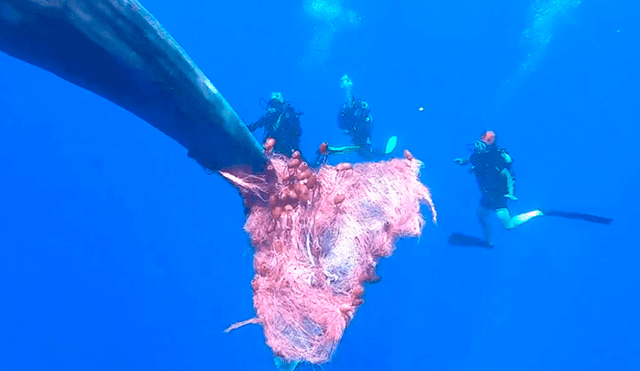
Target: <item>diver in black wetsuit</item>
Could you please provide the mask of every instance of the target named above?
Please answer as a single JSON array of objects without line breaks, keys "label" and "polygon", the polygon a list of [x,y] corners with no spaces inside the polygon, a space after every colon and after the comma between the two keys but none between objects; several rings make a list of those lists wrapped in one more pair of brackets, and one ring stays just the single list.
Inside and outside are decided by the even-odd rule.
[{"label": "diver in black wetsuit", "polygon": [[368,160],[383,156],[381,151],[373,151],[371,145],[371,135],[373,119],[371,115],[371,110],[367,102],[359,98],[353,98],[348,102],[344,103],[338,115],[338,125],[341,130],[351,138],[352,145],[337,147],[333,147],[329,146],[328,150],[330,154],[346,154],[356,152]]},{"label": "diver in black wetsuit", "polygon": [[497,146],[495,132],[486,130],[474,145],[473,152],[468,159],[458,158],[454,160],[460,165],[472,164],[470,172],[474,174],[482,194],[477,214],[485,237],[484,243],[488,248],[492,248],[491,237],[491,230],[488,218],[491,212],[495,212],[505,229],[513,229],[536,217],[545,215],[541,210],[535,210],[515,216],[511,216],[507,203],[508,200],[516,201],[515,192],[515,178],[512,167],[512,159],[506,150]]},{"label": "diver in black wetsuit", "polygon": [[353,84],[347,75],[343,75],[342,80],[341,87],[346,90],[347,96],[347,100],[342,106],[338,115],[338,125],[341,130],[351,138],[351,145],[339,146],[326,146],[324,153],[318,153],[316,160],[316,164],[320,162],[322,156],[334,154],[347,154],[356,153],[363,157],[366,161],[376,161],[381,159],[395,148],[396,137],[391,138],[385,150],[376,149],[372,148],[371,137],[373,118],[371,114],[371,110],[367,102],[362,99],[354,97],[351,93],[351,89]]},{"label": "diver in black wetsuit", "polygon": [[282,94],[278,92],[274,92],[267,103],[266,112],[260,119],[247,126],[252,133],[259,128],[264,128],[263,142],[270,137],[275,139],[274,152],[283,154],[289,156],[295,151],[300,151],[300,137],[302,133],[300,122],[300,117],[302,113],[295,110],[290,103],[285,100]]}]

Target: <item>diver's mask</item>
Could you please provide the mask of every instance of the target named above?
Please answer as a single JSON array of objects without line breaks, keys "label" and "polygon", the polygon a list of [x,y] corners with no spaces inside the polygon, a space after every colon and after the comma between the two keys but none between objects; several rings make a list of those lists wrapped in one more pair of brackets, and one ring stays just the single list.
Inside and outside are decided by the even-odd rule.
[{"label": "diver's mask", "polygon": [[468,144],[467,147],[468,150],[479,154],[486,154],[490,152],[496,146],[488,144],[481,139],[477,139],[473,144]]},{"label": "diver's mask", "polygon": [[273,99],[273,98],[268,101],[268,107],[271,108],[276,109],[282,107],[283,103],[283,102],[277,99]]},{"label": "diver's mask", "polygon": [[481,136],[481,138],[475,141],[471,150],[479,154],[485,154],[491,152],[492,149],[495,148],[495,139],[496,137],[494,131],[485,131]]},{"label": "diver's mask", "polygon": [[282,93],[278,92],[272,92],[270,98],[267,103],[268,103],[268,108],[271,109],[276,110],[280,108],[284,105],[284,101],[285,101],[283,96]]},{"label": "diver's mask", "polygon": [[487,153],[489,152],[489,148],[490,146],[488,144],[481,140],[476,140],[474,144],[474,151],[478,153]]}]

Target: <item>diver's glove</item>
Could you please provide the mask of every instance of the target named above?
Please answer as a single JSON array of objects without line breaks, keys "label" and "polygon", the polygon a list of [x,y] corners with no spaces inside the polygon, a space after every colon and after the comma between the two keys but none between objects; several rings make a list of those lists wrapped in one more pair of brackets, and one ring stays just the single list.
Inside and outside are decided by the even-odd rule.
[{"label": "diver's glove", "polygon": [[509,199],[513,201],[517,201],[519,199],[513,195],[507,194],[505,195],[504,196],[504,197]]},{"label": "diver's glove", "polygon": [[315,166],[318,166],[326,164],[329,153],[330,153],[328,144],[324,141],[319,147],[317,151],[316,152],[316,157],[314,161]]},{"label": "diver's glove", "polygon": [[453,160],[458,164],[462,166],[468,164],[469,162],[469,160],[461,158],[457,158]]}]

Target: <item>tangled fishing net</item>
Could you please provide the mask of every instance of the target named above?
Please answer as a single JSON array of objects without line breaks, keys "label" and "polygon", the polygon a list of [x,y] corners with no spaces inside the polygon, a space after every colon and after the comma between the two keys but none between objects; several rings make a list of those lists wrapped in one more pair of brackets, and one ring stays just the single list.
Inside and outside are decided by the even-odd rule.
[{"label": "tangled fishing net", "polygon": [[270,154],[272,138],[265,145],[270,161],[271,176],[221,173],[239,188],[249,212],[245,227],[254,248],[254,278],[251,282],[254,294],[255,318],[232,325],[227,332],[249,323],[262,324],[267,343],[277,357],[289,363],[307,362],[319,365],[330,360],[346,328],[359,306],[363,304],[364,282],[377,280],[376,266],[380,258],[390,256],[395,248],[395,241],[402,237],[420,236],[425,222],[420,211],[420,204],[427,203],[436,222],[436,213],[429,191],[418,179],[421,163],[405,150],[405,158],[375,163],[324,165],[317,170],[309,168],[296,151],[291,158],[277,154]]}]

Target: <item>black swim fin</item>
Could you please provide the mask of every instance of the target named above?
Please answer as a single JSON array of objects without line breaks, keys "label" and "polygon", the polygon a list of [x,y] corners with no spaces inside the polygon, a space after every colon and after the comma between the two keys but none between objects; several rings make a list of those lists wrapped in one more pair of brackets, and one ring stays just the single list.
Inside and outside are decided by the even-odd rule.
[{"label": "black swim fin", "polygon": [[449,244],[453,246],[477,246],[492,249],[493,245],[488,243],[483,239],[455,232],[450,235],[449,240]]},{"label": "black swim fin", "polygon": [[599,216],[581,213],[573,212],[568,212],[555,210],[541,209],[543,215],[548,216],[554,216],[572,219],[576,220],[580,220],[589,222],[602,224],[609,225],[613,222],[613,219]]}]

